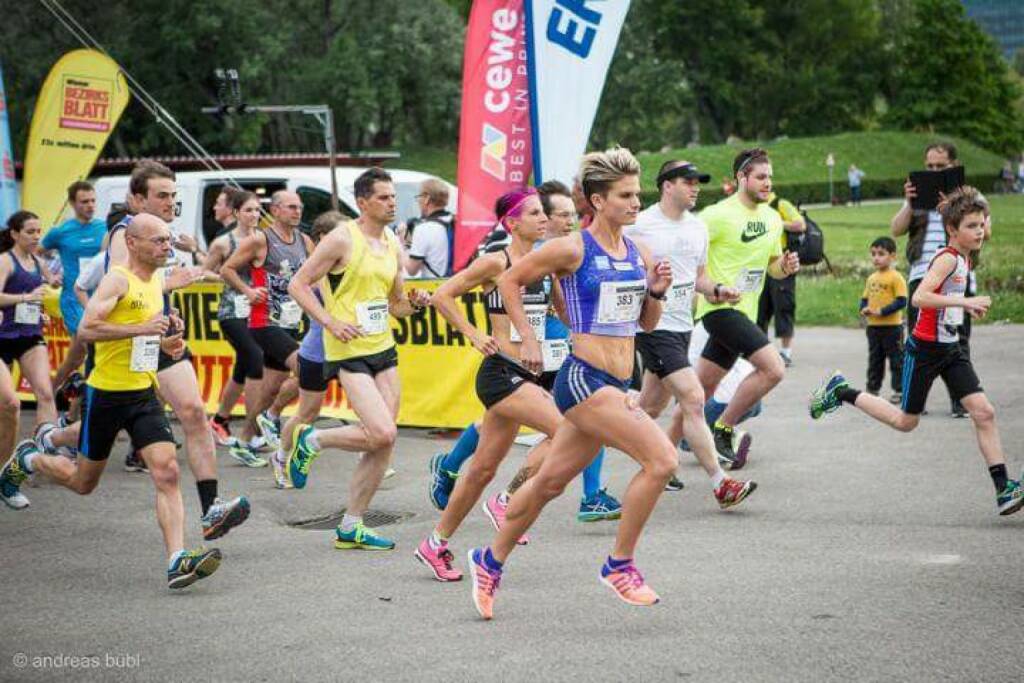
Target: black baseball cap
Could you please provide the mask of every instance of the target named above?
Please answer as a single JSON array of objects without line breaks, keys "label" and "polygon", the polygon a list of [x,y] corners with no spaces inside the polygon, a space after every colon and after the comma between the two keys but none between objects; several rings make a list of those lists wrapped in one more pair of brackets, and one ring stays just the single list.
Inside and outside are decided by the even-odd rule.
[{"label": "black baseball cap", "polygon": [[656,180],[656,184],[660,188],[663,182],[679,178],[691,179],[696,178],[700,184],[705,184],[709,182],[711,178],[709,174],[700,172],[696,165],[691,163],[686,163],[659,174]]}]

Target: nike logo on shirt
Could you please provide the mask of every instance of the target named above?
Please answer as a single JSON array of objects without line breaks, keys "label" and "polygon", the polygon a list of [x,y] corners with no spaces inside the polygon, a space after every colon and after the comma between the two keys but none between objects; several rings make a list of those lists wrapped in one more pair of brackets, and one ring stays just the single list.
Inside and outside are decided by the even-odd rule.
[{"label": "nike logo on shirt", "polygon": [[746,228],[740,238],[742,243],[748,243],[768,233],[766,223],[759,221],[756,222],[748,222]]}]

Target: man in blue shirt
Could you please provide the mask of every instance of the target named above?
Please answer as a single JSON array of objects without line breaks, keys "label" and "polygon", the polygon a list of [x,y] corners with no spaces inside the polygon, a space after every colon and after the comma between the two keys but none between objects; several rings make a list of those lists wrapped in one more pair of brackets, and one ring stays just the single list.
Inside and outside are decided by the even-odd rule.
[{"label": "man in blue shirt", "polygon": [[92,185],[85,181],[75,181],[68,189],[68,200],[74,212],[74,217],[49,230],[43,238],[42,247],[47,250],[58,250],[63,270],[63,285],[60,298],[60,306],[65,325],[70,336],[75,336],[84,310],[74,293],[74,285],[82,264],[99,252],[106,230],[104,221],[94,218],[96,206],[96,194]]}]

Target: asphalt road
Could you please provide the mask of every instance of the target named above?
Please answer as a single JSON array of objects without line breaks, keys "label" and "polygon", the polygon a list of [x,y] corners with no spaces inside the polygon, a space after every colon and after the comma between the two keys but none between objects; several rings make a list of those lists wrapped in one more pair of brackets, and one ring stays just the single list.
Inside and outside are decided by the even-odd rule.
[{"label": "asphalt road", "polygon": [[[949,418],[945,389],[938,385],[917,433],[893,433],[847,408],[819,423],[808,419],[804,399],[825,372],[837,366],[862,383],[867,345],[860,330],[799,329],[794,365],[750,430],[755,437],[752,459],[744,474],[761,487],[741,508],[720,513],[704,476],[692,460],[683,459],[684,492],[664,494],[641,542],[637,563],[664,599],[656,608],[628,608],[597,581],[597,571],[612,542],[615,523],[581,524],[574,520],[580,486],[550,505],[532,532],[533,542],[510,559],[491,623],[480,622],[471,603],[468,583],[437,584],[411,554],[437,517],[425,496],[429,455],[446,445],[418,431],[403,431],[395,456],[396,474],[377,495],[373,508],[412,516],[384,530],[399,543],[394,553],[335,551],[328,531],[297,530],[288,524],[340,510],[353,457],[329,453],[315,464],[307,490],[274,491],[268,470],[247,470],[220,454],[223,493],[248,493],[254,505],[251,519],[217,543],[226,557],[217,575],[175,594],[165,588],[164,559],[147,477],[121,471],[120,446],[95,494],[83,498],[45,483],[25,489],[33,504],[27,511],[0,510],[0,589],[4,603],[0,632],[0,680],[279,680],[701,681],[1009,681],[1024,675],[1023,513],[1006,519],[995,515],[993,490],[968,421]],[[1022,466],[1024,327],[975,327],[975,364],[997,410],[1014,477]],[[451,543],[463,569],[466,548],[491,539],[490,523],[476,511]],[[620,494],[636,467],[624,456],[614,452],[605,460],[609,490]],[[199,540],[198,501],[191,475],[182,467],[189,542]],[[498,475],[507,482],[525,452],[517,446]]]}]

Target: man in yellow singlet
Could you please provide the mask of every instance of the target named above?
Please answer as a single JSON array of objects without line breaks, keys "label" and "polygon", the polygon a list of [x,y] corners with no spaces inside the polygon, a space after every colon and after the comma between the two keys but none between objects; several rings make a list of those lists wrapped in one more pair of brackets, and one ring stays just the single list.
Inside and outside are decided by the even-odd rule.
[{"label": "man in yellow singlet", "polygon": [[[305,312],[324,327],[325,376],[336,375],[361,423],[321,431],[303,423],[294,429],[286,470],[294,488],[304,488],[311,464],[324,448],[335,448],[363,454],[351,480],[347,508],[336,534],[336,549],[392,550],[395,542],[378,536],[363,525],[362,517],[388,468],[397,434],[396,420],[399,404],[398,358],[388,316],[407,317],[429,303],[429,295],[419,290],[410,298],[404,293],[400,248],[396,237],[387,228],[395,216],[396,194],[390,175],[380,168],[370,168],[355,180],[354,192],[361,215],[357,221],[340,226],[324,236],[289,284],[288,292]],[[321,305],[312,290],[320,281],[326,305]]]},{"label": "man in yellow singlet", "polygon": [[169,559],[168,588],[183,588],[215,572],[222,558],[219,549],[184,550],[184,514],[174,442],[169,422],[155,391],[160,352],[177,359],[185,352],[181,319],[164,315],[162,268],[172,252],[170,228],[157,216],[140,214],[126,227],[127,263],[112,267],[88,303],[78,332],[85,343],[95,343],[95,367],[88,379],[79,444],[80,457],[75,460],[42,454],[32,440],[23,441],[0,473],[0,479],[18,486],[30,473],[41,473],[62,486],[85,496],[96,488],[118,433],[125,429],[147,465],[156,490],[156,512]]}]

